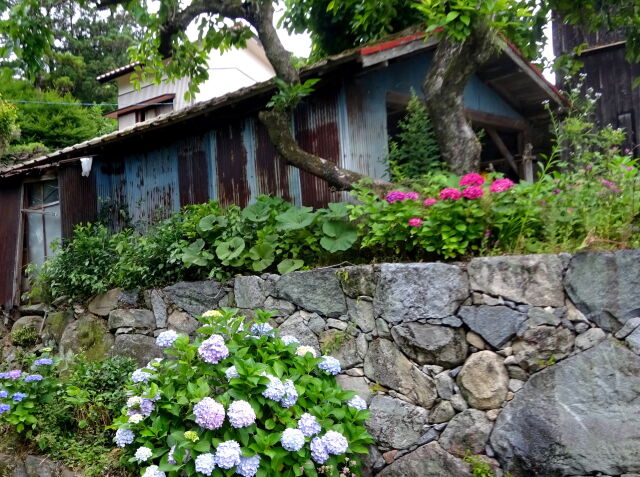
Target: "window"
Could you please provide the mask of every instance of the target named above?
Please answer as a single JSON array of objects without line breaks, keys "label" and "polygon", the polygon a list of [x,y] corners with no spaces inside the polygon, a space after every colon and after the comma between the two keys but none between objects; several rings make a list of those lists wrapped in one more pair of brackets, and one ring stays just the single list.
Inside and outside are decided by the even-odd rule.
[{"label": "window", "polygon": [[51,244],[55,239],[60,239],[61,235],[60,206],[58,184],[56,179],[25,184],[25,207],[23,211],[25,215],[25,240],[27,251],[27,262],[39,266],[43,264],[45,260],[53,255]]}]

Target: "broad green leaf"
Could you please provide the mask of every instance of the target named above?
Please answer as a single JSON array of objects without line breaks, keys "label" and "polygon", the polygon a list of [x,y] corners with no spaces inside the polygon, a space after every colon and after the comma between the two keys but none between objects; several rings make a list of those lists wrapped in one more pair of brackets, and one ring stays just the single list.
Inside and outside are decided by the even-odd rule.
[{"label": "broad green leaf", "polygon": [[253,271],[261,271],[265,269],[272,264],[275,258],[274,253],[274,249],[272,245],[265,243],[261,243],[263,244],[258,244],[251,248],[248,253],[250,258],[253,260],[252,267]]},{"label": "broad green leaf", "polygon": [[216,247],[216,254],[218,258],[224,261],[229,261],[234,259],[240,256],[245,247],[245,243],[243,239],[239,237],[234,237],[227,241],[222,243]]},{"label": "broad green leaf", "polygon": [[304,265],[304,261],[302,260],[290,259],[286,259],[278,264],[277,269],[280,274],[286,274],[294,271],[300,268]]},{"label": "broad green leaf", "polygon": [[203,250],[205,243],[202,239],[198,239],[183,249],[180,258],[186,267],[194,266],[201,266],[203,267],[208,265],[210,260],[213,258],[212,254],[207,251]]},{"label": "broad green leaf", "polygon": [[206,232],[212,230],[217,227],[226,227],[228,223],[228,219],[223,216],[209,215],[203,218],[198,222],[198,227],[201,231]]},{"label": "broad green leaf", "polygon": [[270,205],[264,202],[257,202],[250,205],[243,210],[242,216],[249,220],[253,222],[263,222],[269,218],[271,209]]},{"label": "broad green leaf", "polygon": [[356,241],[358,236],[357,233],[357,228],[353,225],[343,221],[335,220],[325,222],[322,227],[322,230],[325,235],[320,241],[321,246],[326,250],[333,253],[348,250]]},{"label": "broad green leaf", "polygon": [[296,230],[304,228],[308,226],[312,223],[315,216],[311,207],[307,207],[297,208],[293,207],[276,217],[276,221],[278,222],[277,229],[280,231]]}]

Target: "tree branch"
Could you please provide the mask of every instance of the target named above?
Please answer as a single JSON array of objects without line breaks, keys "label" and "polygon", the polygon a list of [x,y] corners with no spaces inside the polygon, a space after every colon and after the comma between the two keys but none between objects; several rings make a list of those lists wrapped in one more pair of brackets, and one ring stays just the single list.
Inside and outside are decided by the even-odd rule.
[{"label": "tree branch", "polygon": [[[271,110],[259,112],[259,119],[266,128],[271,140],[279,154],[290,164],[326,181],[332,186],[339,190],[351,190],[355,183],[368,177],[361,174],[340,167],[332,162],[305,151],[298,144],[291,133],[290,124],[290,114],[284,111]],[[379,193],[388,190],[392,185],[386,181],[380,180],[374,180],[374,189]]]}]

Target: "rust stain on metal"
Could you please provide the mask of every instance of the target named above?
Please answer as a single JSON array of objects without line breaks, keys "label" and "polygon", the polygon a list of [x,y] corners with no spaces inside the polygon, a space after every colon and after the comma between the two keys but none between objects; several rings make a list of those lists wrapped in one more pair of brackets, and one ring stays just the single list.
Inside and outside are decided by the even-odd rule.
[{"label": "rust stain on metal", "polygon": [[[296,138],[303,149],[338,164],[340,156],[340,142],[338,126],[337,99],[337,92],[325,90],[298,108],[295,114]],[[301,172],[302,204],[317,207],[324,207],[331,200],[331,192],[328,185],[325,181],[305,172]]]},{"label": "rust stain on metal", "polygon": [[4,182],[0,188],[0,209],[1,213],[0,228],[0,270],[3,270],[0,274],[0,305],[6,309],[10,309],[14,304],[14,276],[18,254],[18,247],[21,242],[19,235],[19,231],[21,203],[21,184],[16,181],[14,182]]},{"label": "rust stain on metal", "polygon": [[90,173],[89,177],[83,177],[81,173],[81,167],[77,164],[69,164],[59,170],[58,176],[61,220],[62,238],[70,238],[73,234],[73,229],[75,225],[95,221],[97,213],[96,176],[95,169]]},{"label": "rust stain on metal", "polygon": [[255,129],[256,139],[256,169],[258,188],[258,193],[281,197],[288,201],[293,199],[290,189],[288,173],[289,167],[284,159],[278,155],[270,139],[266,128],[258,121]]},{"label": "rust stain on metal", "polygon": [[209,198],[208,166],[204,146],[204,141],[202,136],[185,138],[178,145],[178,168],[179,184],[180,206],[207,202]]},{"label": "rust stain on metal", "polygon": [[220,128],[216,132],[216,162],[218,185],[218,199],[222,205],[236,204],[242,207],[247,205],[250,193],[247,177],[247,154],[243,142],[243,129],[241,123],[236,121]]}]

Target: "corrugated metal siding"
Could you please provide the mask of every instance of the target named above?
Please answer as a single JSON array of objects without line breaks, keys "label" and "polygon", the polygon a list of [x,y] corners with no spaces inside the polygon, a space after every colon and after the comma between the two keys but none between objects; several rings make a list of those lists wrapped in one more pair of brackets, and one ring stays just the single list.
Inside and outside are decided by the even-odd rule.
[{"label": "corrugated metal siding", "polygon": [[119,230],[126,225],[122,212],[128,214],[133,225],[137,226],[155,222],[170,215],[174,211],[179,210],[180,204],[178,181],[177,148],[175,144],[165,148],[160,148],[146,153],[124,156],[120,159],[99,161],[99,165],[96,169],[97,175],[96,180],[99,209],[112,204],[111,222],[114,230]]},{"label": "corrugated metal siding", "polygon": [[[261,123],[257,122],[255,129],[256,140],[255,145],[257,180],[258,194],[268,194],[280,197],[290,201],[296,196],[299,196],[299,179],[298,170],[288,165],[277,153],[269,137],[266,129]],[[290,181],[289,176],[292,174],[298,175],[298,180]],[[292,186],[296,187],[292,191]]]},{"label": "corrugated metal siding", "polygon": [[178,153],[178,168],[179,184],[180,206],[207,202],[209,198],[208,164],[203,136],[188,137],[179,142],[177,147]]},{"label": "corrugated metal siding", "polygon": [[21,184],[18,182],[5,182],[0,185],[0,271],[0,305],[6,309],[12,308],[14,304],[14,289],[16,262],[19,247],[21,246],[20,228],[21,202]]},{"label": "corrugated metal siding", "polygon": [[81,166],[73,163],[59,169],[58,176],[60,203],[62,236],[64,239],[69,238],[73,235],[73,229],[75,225],[95,221],[97,212],[96,179],[96,172],[93,168],[88,178],[81,175]]},{"label": "corrugated metal siding", "polygon": [[[340,135],[338,127],[338,113],[337,100],[338,94],[336,90],[325,89],[303,103],[296,111],[294,116],[295,132],[296,137],[302,149],[336,163],[340,163]],[[301,171],[300,175],[302,203],[307,206],[320,207],[324,206],[329,202],[336,200],[335,195],[331,193],[326,182],[308,173]]]},{"label": "corrugated metal siding", "polygon": [[247,178],[247,153],[244,143],[244,122],[234,121],[216,131],[216,169],[218,200],[224,205],[236,204],[243,207],[249,203],[250,197],[250,190]]}]

